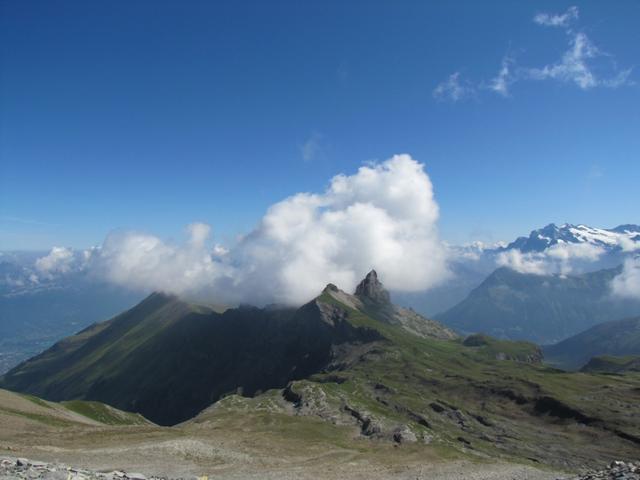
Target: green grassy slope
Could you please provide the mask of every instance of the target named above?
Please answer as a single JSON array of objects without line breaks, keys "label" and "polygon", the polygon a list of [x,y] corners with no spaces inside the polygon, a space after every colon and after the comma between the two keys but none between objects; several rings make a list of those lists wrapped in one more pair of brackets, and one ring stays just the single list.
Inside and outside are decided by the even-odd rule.
[{"label": "green grassy slope", "polygon": [[28,425],[64,428],[82,425],[98,426],[115,425],[125,426],[144,425],[152,425],[149,421],[140,415],[122,411],[98,402],[90,402],[78,401],[57,403],[46,401],[31,395],[19,394],[0,389],[0,422],[7,426],[11,423],[14,429],[27,429]]},{"label": "green grassy slope", "polygon": [[384,338],[344,368],[317,374],[306,380],[294,382],[285,394],[301,413],[319,416],[335,423],[346,422],[351,417],[356,419],[364,436],[403,440],[401,431],[407,427],[419,441],[434,441],[444,446],[493,456],[507,455],[557,465],[568,462],[576,466],[619,457],[633,458],[640,444],[640,406],[637,401],[640,390],[640,375],[629,375],[611,378],[581,373],[568,373],[539,364],[536,346],[523,342],[512,343],[484,337],[479,341],[468,342],[417,337],[391,325],[385,325],[351,308],[325,293],[318,300],[344,308],[353,325],[378,330]]},{"label": "green grassy slope", "polygon": [[580,370],[584,372],[598,373],[613,373],[636,372],[640,372],[640,356],[636,355],[620,356],[612,356],[605,355],[592,357],[590,361]]},{"label": "green grassy slope", "polygon": [[605,322],[556,344],[544,348],[545,357],[549,363],[568,369],[578,369],[584,365],[594,356],[608,355],[613,356],[640,355],[640,316],[621,320]]}]

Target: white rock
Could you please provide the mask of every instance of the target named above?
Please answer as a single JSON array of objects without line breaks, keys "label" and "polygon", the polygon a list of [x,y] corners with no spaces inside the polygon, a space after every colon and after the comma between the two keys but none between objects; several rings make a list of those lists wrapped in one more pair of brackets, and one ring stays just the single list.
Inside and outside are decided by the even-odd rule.
[{"label": "white rock", "polygon": [[147,477],[144,475],[140,473],[126,473],[126,478],[128,478],[130,480],[147,480]]}]

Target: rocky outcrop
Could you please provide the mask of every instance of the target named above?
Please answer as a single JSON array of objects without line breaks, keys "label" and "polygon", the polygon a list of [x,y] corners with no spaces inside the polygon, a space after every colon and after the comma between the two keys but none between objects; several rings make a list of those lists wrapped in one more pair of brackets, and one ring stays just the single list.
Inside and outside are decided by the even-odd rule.
[{"label": "rocky outcrop", "polygon": [[635,462],[613,461],[605,469],[599,470],[591,470],[577,477],[574,477],[570,480],[640,480],[640,462]]},{"label": "rocky outcrop", "polygon": [[[432,337],[442,339],[457,339],[457,334],[438,322],[423,317],[411,309],[404,308],[393,304],[390,298],[390,294],[379,280],[375,270],[371,270],[357,287],[354,295],[347,295],[352,298],[351,303],[359,303],[361,307],[367,314],[376,319],[392,325],[400,326],[410,333],[423,337]],[[334,296],[338,294],[331,292]]]},{"label": "rocky outcrop", "polygon": [[78,468],[73,467],[58,463],[49,463],[31,460],[24,458],[4,457],[0,459],[0,479],[47,480],[159,480],[165,477],[148,477],[140,473],[118,471],[106,472],[101,472]]},{"label": "rocky outcrop", "polygon": [[371,303],[382,306],[391,304],[390,294],[383,286],[379,280],[375,270],[371,270],[356,288],[355,295],[357,297],[365,303]]}]

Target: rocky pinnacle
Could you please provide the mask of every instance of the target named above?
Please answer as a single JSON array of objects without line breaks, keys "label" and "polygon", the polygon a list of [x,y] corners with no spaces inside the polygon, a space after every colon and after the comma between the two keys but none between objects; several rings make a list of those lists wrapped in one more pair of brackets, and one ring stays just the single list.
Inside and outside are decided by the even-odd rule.
[{"label": "rocky pinnacle", "polygon": [[390,296],[388,291],[384,288],[382,283],[378,279],[377,274],[375,270],[371,270],[356,288],[355,295],[357,297],[364,301],[368,301],[376,304],[383,305],[390,304]]}]

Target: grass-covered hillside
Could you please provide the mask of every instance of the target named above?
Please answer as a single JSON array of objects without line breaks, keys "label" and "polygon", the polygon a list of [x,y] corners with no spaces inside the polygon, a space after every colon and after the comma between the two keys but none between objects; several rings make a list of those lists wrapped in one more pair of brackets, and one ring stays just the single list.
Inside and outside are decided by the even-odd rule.
[{"label": "grass-covered hillside", "polygon": [[622,356],[612,356],[605,355],[593,357],[580,371],[587,372],[613,373],[640,372],[640,356],[636,355]]},{"label": "grass-covered hillside", "polygon": [[640,316],[630,318],[606,322],[598,325],[556,344],[544,348],[545,357],[548,362],[567,369],[578,369],[587,364],[592,357],[599,356],[617,356],[640,355]]},{"label": "grass-covered hillside", "polygon": [[0,422],[6,429],[15,428],[25,432],[31,428],[38,427],[49,427],[72,428],[80,426],[96,426],[119,425],[123,426],[146,425],[152,424],[139,414],[121,411],[107,405],[96,402],[75,401],[58,403],[46,401],[32,395],[20,394],[0,389]]}]

